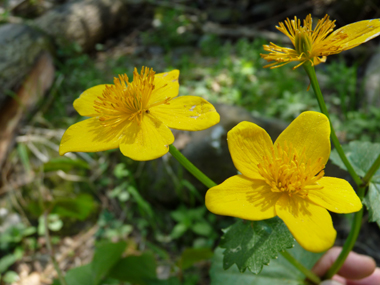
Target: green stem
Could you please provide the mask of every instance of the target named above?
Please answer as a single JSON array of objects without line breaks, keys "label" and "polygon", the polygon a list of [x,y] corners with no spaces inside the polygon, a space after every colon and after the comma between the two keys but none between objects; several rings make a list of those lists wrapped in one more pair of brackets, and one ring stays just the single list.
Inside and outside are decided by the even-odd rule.
[{"label": "green stem", "polygon": [[380,155],[379,155],[366,174],[363,179],[363,184],[367,186],[370,181],[370,180],[377,170],[379,169],[380,165]]},{"label": "green stem", "polygon": [[181,164],[184,168],[185,168],[195,177],[206,186],[209,188],[216,186],[217,184],[214,182],[201,171],[196,167],[179,151],[172,145],[169,146],[169,151],[173,157],[177,159]]},{"label": "green stem", "polygon": [[67,285],[66,281],[63,276],[62,272],[59,267],[58,263],[55,258],[54,252],[52,247],[49,233],[48,224],[48,211],[45,211],[44,216],[44,225],[45,233],[46,245],[51,259],[54,267],[57,273],[61,285]]},{"label": "green stem", "polygon": [[355,243],[360,231],[362,221],[363,213],[363,207],[360,211],[355,213],[354,218],[352,222],[352,225],[351,230],[347,239],[344,245],[340,254],[333,264],[329,269],[326,274],[325,273],[324,279],[330,279],[336,274],[337,274],[340,269],[343,265],[348,255],[354,246]]},{"label": "green stem", "polygon": [[[358,197],[362,200],[364,196],[365,191],[365,187],[361,178],[357,174],[348,160],[344,152],[336,135],[333,127],[331,123],[330,117],[319,86],[314,67],[309,63],[303,65],[307,74],[308,74],[312,86],[316,95],[320,109],[328,118],[330,123],[331,133],[331,138],[336,149],[339,155],[346,167],[351,176],[359,188],[357,192]],[[352,249],[355,243],[360,231],[362,221],[363,213],[363,208],[361,210],[355,213],[350,232],[348,237],[344,245],[340,254],[328,271],[324,277],[324,279],[329,279],[337,273],[344,263],[349,253]]]},{"label": "green stem", "polygon": [[319,284],[321,283],[321,279],[315,274],[311,271],[305,267],[297,260],[290,254],[286,251],[282,252],[280,252],[286,259],[289,262],[294,266],[301,272],[311,281],[315,284]]},{"label": "green stem", "polygon": [[309,63],[305,63],[303,66],[310,79],[310,81],[316,95],[319,106],[321,110],[327,117],[329,119],[331,132],[331,138],[336,149],[339,155],[351,176],[359,188],[362,184],[362,181],[355,171],[350,163],[347,158],[337,137],[334,129],[332,125],[328,111],[325,103],[323,97],[316,75],[314,67]]}]

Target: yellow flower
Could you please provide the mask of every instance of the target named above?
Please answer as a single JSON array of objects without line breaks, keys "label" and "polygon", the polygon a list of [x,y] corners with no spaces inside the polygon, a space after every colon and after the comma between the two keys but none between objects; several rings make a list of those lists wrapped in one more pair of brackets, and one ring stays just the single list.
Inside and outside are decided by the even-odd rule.
[{"label": "yellow flower", "polygon": [[114,85],[99,85],[86,90],[74,102],[74,107],[81,116],[92,117],[68,127],[62,138],[59,151],[60,155],[73,151],[80,152],[93,152],[119,148],[124,155],[138,161],[151,160],[162,156],[168,152],[170,144],[174,143],[174,136],[169,128],[191,131],[203,130],[212,126],[219,122],[220,118],[214,107],[201,97],[193,96],[183,96],[175,98],[178,94],[179,88],[178,80],[179,70],[174,70],[170,72],[157,74],[151,69],[142,67],[140,75],[135,68],[133,75],[133,81],[129,82],[127,75],[121,75],[114,79]]},{"label": "yellow flower", "polygon": [[310,13],[303,22],[303,26],[301,26],[301,21],[294,16],[294,20],[285,19],[285,25],[282,21],[276,28],[290,38],[293,44],[295,49],[281,47],[272,43],[269,45],[264,45],[264,50],[271,52],[268,54],[261,54],[261,57],[270,62],[275,62],[263,67],[277,68],[291,62],[295,61],[300,63],[293,68],[294,69],[300,66],[306,62],[310,62],[313,65],[317,65],[322,62],[325,62],[328,55],[337,54],[341,52],[355,47],[372,39],[380,34],[380,19],[366,20],[347,25],[333,32],[335,25],[335,20],[331,21],[328,15],[318,21],[313,31],[312,24],[312,18]]},{"label": "yellow flower", "polygon": [[263,220],[277,216],[283,220],[296,240],[307,250],[314,252],[320,252],[332,247],[337,234],[333,227],[331,216],[327,210],[338,213],[349,213],[359,211],[362,206],[360,200],[348,182],[340,178],[324,177],[323,169],[329,158],[330,152],[330,128],[328,118],[321,113],[308,111],[303,113],[287,127],[273,144],[271,139],[265,130],[250,122],[242,122],[233,128],[228,134],[228,145],[235,167],[242,173],[228,179],[221,184],[210,189],[206,194],[206,207],[215,214],[231,216],[249,220]]}]

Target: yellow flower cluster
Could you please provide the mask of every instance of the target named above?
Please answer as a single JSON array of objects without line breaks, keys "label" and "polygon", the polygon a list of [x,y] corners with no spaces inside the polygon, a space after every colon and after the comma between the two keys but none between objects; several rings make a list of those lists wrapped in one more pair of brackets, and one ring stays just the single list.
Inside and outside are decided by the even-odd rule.
[{"label": "yellow flower cluster", "polygon": [[[305,249],[315,252],[324,251],[333,245],[336,235],[329,212],[350,213],[360,210],[362,205],[360,200],[348,182],[341,179],[324,176],[324,168],[330,156],[330,127],[328,118],[323,114],[315,112],[304,112],[292,122],[273,144],[271,139],[264,129],[250,122],[242,122],[228,132],[228,145],[234,164],[241,174],[231,177],[219,185],[209,189],[206,195],[206,206],[212,213],[231,216],[254,221],[267,219],[277,216],[283,220],[295,238]],[[220,119],[219,115],[211,104],[200,97],[192,96],[177,96],[179,89],[179,70],[157,74],[151,69],[143,67],[140,74],[135,68],[132,81],[124,74],[114,79],[114,84],[99,85],[86,90],[74,102],[74,107],[81,116],[91,117],[69,127],[63,135],[59,151],[61,155],[72,151],[93,152],[119,148],[124,155],[135,160],[151,160],[162,156],[168,152],[170,144],[174,143],[174,137],[169,128],[192,131],[202,130],[217,124]],[[277,68],[293,61],[299,62],[294,69],[309,61],[313,66],[326,61],[326,57],[354,47],[380,35],[380,19],[363,21],[348,25],[333,32],[335,21],[331,21],[327,15],[313,28],[311,15],[308,15],[301,26],[301,21],[296,17],[281,24],[276,28],[289,37],[295,49],[281,47],[272,43],[263,47],[270,54],[261,54],[263,58],[272,63],[265,67]]]}]

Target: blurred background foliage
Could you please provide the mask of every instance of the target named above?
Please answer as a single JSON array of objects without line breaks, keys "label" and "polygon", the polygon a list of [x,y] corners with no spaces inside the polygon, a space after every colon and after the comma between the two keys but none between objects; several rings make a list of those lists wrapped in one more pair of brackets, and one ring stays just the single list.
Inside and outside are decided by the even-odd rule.
[{"label": "blurred background foliage", "polygon": [[[68,43],[66,47],[56,50],[55,63],[57,70],[53,87],[33,112],[28,115],[16,139],[17,143],[2,168],[2,185],[0,192],[0,284],[19,282],[36,272],[45,278],[40,277],[41,284],[50,284],[56,276],[50,265],[46,231],[50,231],[50,241],[58,254],[56,259],[69,280],[73,274],[70,268],[92,264],[85,270],[96,270],[104,260],[97,257],[108,252],[111,260],[131,265],[136,257],[150,269],[135,276],[133,271],[119,277],[111,267],[102,271],[93,284],[117,284],[123,280],[124,284],[149,284],[156,276],[173,284],[209,284],[210,258],[221,234],[221,229],[229,226],[234,219],[218,217],[208,212],[204,206],[204,197],[193,184],[181,176],[172,176],[179,203],[164,205],[149,196],[149,175],[159,175],[148,171],[146,163],[133,161],[114,150],[98,153],[72,153],[61,158],[57,152],[60,139],[65,129],[81,119],[71,104],[86,89],[99,84],[112,83],[114,75],[124,73],[131,75],[134,67],[148,66],[159,72],[180,69],[180,95],[194,95],[201,96],[213,103],[241,106],[257,117],[275,118],[288,123],[305,110],[319,110],[312,91],[307,91],[308,81],[301,67],[293,72],[289,66],[271,70],[262,68],[266,63],[260,57],[262,45],[269,43],[265,33],[275,32],[277,22],[295,14],[302,18],[310,12],[319,17],[329,12],[340,26],[362,19],[378,17],[380,13],[374,1],[285,1],[281,5],[276,1],[191,1],[181,0],[145,1],[148,16],[135,19],[128,29],[97,44],[92,52],[84,53],[77,45]],[[341,141],[361,140],[380,142],[380,109],[375,106],[366,106],[364,98],[365,67],[378,42],[374,40],[358,49],[328,58],[328,62],[317,67],[317,73]],[[15,18],[32,19],[66,1],[31,0],[20,2],[15,9],[10,9],[10,1],[2,2],[0,18],[4,24]],[[209,32],[204,28],[211,22],[236,30],[236,35]],[[261,32],[261,36],[244,37],[240,32],[244,28]]]}]

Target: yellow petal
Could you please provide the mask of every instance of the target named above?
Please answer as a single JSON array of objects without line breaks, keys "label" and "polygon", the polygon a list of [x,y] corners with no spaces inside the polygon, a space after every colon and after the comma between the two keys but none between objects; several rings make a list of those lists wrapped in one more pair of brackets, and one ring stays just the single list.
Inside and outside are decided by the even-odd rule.
[{"label": "yellow petal", "polygon": [[94,101],[97,100],[98,96],[102,96],[103,91],[106,87],[106,85],[98,85],[84,91],[80,96],[79,98],[75,100],[73,104],[76,111],[82,116],[92,117],[97,116],[100,114],[94,110]]},{"label": "yellow petal", "polygon": [[220,116],[215,110],[214,106],[201,97],[193,96],[182,96],[170,101],[168,105],[164,104],[156,106],[150,109],[150,112],[166,125],[171,128],[190,131],[197,131],[206,129],[216,124],[220,121]]},{"label": "yellow petal", "polygon": [[331,149],[330,140],[330,127],[328,119],[324,114],[318,112],[308,111],[300,114],[280,135],[277,139],[274,145],[280,144],[283,148],[285,143],[290,144],[296,149],[298,154],[299,154],[305,151],[305,157],[313,162],[322,157],[322,163],[326,164],[329,158]]},{"label": "yellow petal", "polygon": [[252,180],[241,175],[238,175],[231,177],[219,185],[209,189],[206,194],[206,206],[208,210],[216,214],[236,217],[249,220],[261,220],[271,218],[275,216],[275,204],[280,195],[272,192],[267,184],[262,180]]},{"label": "yellow petal", "polygon": [[283,194],[276,204],[276,213],[284,222],[298,243],[305,249],[312,252],[321,252],[330,248],[334,243],[336,236],[336,232],[333,226],[331,217],[327,210],[295,195],[290,198],[287,194]]},{"label": "yellow petal", "polygon": [[120,151],[126,156],[138,161],[152,160],[160,157],[167,153],[169,149],[169,145],[174,142],[174,136],[168,127],[150,114],[145,114],[140,125],[135,121],[127,127],[124,131],[125,136],[123,138],[120,144]]},{"label": "yellow petal", "polygon": [[353,48],[374,38],[380,35],[380,19],[374,19],[370,20],[366,20],[353,23],[345,26],[335,31],[326,39],[327,43],[335,38],[337,34],[347,34],[348,37],[339,42],[340,47],[338,53],[343,50],[347,50]]},{"label": "yellow petal", "polygon": [[62,155],[68,152],[94,152],[101,151],[118,148],[120,140],[122,136],[122,131],[125,126],[126,125],[122,123],[113,128],[102,126],[98,118],[94,117],[77,123],[69,127],[64,134],[61,140],[59,151],[59,154]]},{"label": "yellow petal", "polygon": [[229,149],[233,161],[236,168],[244,175],[253,179],[262,179],[262,176],[258,173],[258,169],[257,165],[261,162],[263,157],[269,154],[273,145],[272,140],[265,130],[253,123],[249,122],[242,122],[229,131],[227,136]]},{"label": "yellow petal", "polygon": [[333,212],[340,213],[350,213],[359,211],[362,207],[362,203],[352,187],[347,181],[342,179],[330,177],[322,177],[317,183],[325,188],[318,190],[310,190],[308,194],[308,199],[316,204]]},{"label": "yellow petal", "polygon": [[169,72],[156,74],[154,78],[154,83],[155,87],[152,92],[149,103],[151,105],[162,101],[168,98],[173,98],[177,96],[179,91],[179,85],[178,80],[179,74],[179,70],[174,70]]}]

